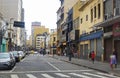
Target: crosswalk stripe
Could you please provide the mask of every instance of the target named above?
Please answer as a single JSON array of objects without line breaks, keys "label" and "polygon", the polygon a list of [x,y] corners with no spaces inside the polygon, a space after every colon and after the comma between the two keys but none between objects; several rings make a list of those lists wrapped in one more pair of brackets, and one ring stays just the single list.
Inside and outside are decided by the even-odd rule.
[{"label": "crosswalk stripe", "polygon": [[107,77],[98,75],[90,73],[82,73],[86,75],[94,76],[102,78],[109,78]]},{"label": "crosswalk stripe", "polygon": [[69,73],[69,74],[80,77],[85,78],[92,78],[84,75],[73,73]]},{"label": "crosswalk stripe", "polygon": [[46,78],[55,78],[47,74],[40,74]]},{"label": "crosswalk stripe", "polygon": [[57,75],[63,77],[70,77],[70,76],[60,73],[54,73]]},{"label": "crosswalk stripe", "polygon": [[32,78],[38,78],[33,75],[31,74],[26,74],[27,77]]},{"label": "crosswalk stripe", "polygon": [[11,78],[19,78],[18,75],[14,74],[11,74]]},{"label": "crosswalk stripe", "polygon": [[109,77],[117,78],[119,77],[109,74],[108,74],[97,72],[97,74],[102,75],[108,76]]}]

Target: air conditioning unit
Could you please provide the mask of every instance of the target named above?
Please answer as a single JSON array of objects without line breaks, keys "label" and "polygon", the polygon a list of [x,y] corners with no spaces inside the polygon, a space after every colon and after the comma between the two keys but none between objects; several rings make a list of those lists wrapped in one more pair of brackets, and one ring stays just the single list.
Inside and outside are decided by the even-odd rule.
[{"label": "air conditioning unit", "polygon": [[120,12],[119,8],[114,8],[114,16],[116,16],[120,14]]}]

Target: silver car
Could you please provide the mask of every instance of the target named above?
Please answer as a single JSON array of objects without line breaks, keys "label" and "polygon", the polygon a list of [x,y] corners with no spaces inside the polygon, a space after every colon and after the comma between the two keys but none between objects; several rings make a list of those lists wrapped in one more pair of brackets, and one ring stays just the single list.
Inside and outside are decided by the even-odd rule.
[{"label": "silver car", "polygon": [[3,52],[5,53],[0,53],[0,68],[2,69],[7,68],[8,69],[12,69],[15,65],[16,64],[14,56],[13,57],[12,53],[8,52],[10,53],[6,52]]}]

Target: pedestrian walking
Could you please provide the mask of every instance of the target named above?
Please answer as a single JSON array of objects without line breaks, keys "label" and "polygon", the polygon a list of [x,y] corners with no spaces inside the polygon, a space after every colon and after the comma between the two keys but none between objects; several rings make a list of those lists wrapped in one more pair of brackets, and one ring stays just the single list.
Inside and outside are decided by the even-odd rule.
[{"label": "pedestrian walking", "polygon": [[95,56],[95,52],[93,50],[91,54],[91,59],[94,65]]},{"label": "pedestrian walking", "polygon": [[114,50],[113,53],[114,56],[115,54],[116,60],[115,68],[117,68],[117,64],[118,58],[118,54],[116,50]]},{"label": "pedestrian walking", "polygon": [[113,53],[110,57],[110,66],[113,71],[115,65],[117,64],[116,57]]}]

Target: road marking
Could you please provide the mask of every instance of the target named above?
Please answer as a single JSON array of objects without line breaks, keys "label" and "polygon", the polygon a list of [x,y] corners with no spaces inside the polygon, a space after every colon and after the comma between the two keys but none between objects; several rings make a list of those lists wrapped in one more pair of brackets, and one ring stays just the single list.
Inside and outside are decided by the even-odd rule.
[{"label": "road marking", "polygon": [[58,71],[62,71],[59,69],[55,66],[49,62],[47,62],[48,64]]},{"label": "road marking", "polygon": [[23,62],[26,58],[24,58],[19,62]]},{"label": "road marking", "polygon": [[97,74],[104,75],[110,77],[117,78],[119,77],[109,74],[108,74],[97,72]]},{"label": "road marking", "polygon": [[84,75],[74,73],[70,73],[68,74],[72,75],[84,78],[92,78]]},{"label": "road marking", "polygon": [[16,66],[14,66],[14,68],[9,72],[13,72],[15,70]]},{"label": "road marking", "polygon": [[70,76],[60,73],[54,73],[57,75],[61,77],[66,77],[64,78],[69,77],[70,78]]},{"label": "road marking", "polygon": [[13,75],[12,73],[11,78],[19,78],[18,75],[14,74]]},{"label": "road marking", "polygon": [[32,78],[38,78],[33,75],[31,74],[26,74],[27,77]]},{"label": "road marking", "polygon": [[102,78],[109,78],[107,77],[98,75],[90,73],[82,73],[86,75],[94,76]]},{"label": "road marking", "polygon": [[47,74],[40,74],[46,78],[55,78]]},{"label": "road marking", "polygon": [[12,72],[6,71],[1,71],[0,73],[38,73],[36,72],[41,73],[47,72],[45,73],[50,72],[56,72],[54,73],[61,72],[81,72],[94,71],[92,70],[66,70],[56,71],[52,70],[54,71],[51,70],[49,71],[18,71],[14,72],[16,71]]}]

